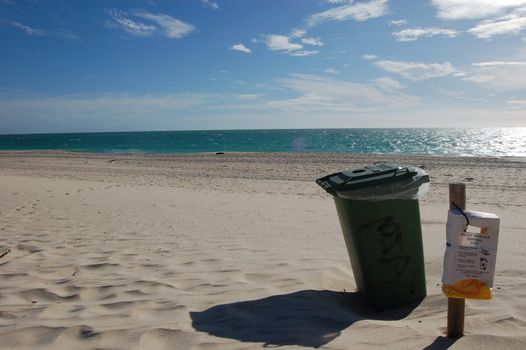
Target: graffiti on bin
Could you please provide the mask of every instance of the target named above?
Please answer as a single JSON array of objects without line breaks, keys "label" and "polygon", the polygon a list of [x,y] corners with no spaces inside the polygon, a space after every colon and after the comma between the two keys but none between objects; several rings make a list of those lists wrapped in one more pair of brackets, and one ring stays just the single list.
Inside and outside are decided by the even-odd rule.
[{"label": "graffiti on bin", "polygon": [[[360,229],[371,229],[378,233],[380,237],[380,244],[381,250],[378,259],[379,263],[394,272],[395,277],[378,282],[378,286],[388,286],[399,287],[407,290],[413,294],[414,290],[413,286],[404,284],[400,279],[405,273],[410,273],[407,268],[412,258],[404,251],[403,240],[403,234],[400,223],[395,222],[393,216],[388,216],[360,225]],[[410,279],[414,282],[414,278]]]}]

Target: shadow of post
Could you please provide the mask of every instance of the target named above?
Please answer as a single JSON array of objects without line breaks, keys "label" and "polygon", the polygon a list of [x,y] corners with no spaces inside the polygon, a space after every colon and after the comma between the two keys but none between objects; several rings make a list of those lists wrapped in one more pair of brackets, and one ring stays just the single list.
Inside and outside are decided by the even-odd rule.
[{"label": "shadow of post", "polygon": [[350,326],[355,322],[366,319],[379,320],[399,320],[405,318],[419,303],[403,307],[380,312],[370,308],[362,300],[357,292],[350,293],[329,291],[303,290],[291,294],[277,295],[261,299],[218,305],[201,312],[189,312],[195,330],[205,332],[214,336],[234,339],[244,342],[258,342],[263,343],[267,346],[276,346],[295,345],[316,348],[326,344],[339,336],[342,330]]},{"label": "shadow of post", "polygon": [[443,336],[440,336],[435,339],[433,343],[423,349],[424,350],[445,350],[452,346],[459,338],[453,339],[448,338]]}]

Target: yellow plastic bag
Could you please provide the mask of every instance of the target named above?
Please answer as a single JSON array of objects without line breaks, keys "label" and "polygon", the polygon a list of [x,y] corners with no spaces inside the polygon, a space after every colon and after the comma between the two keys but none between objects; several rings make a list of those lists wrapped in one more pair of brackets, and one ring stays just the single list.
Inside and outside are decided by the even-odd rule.
[{"label": "yellow plastic bag", "polygon": [[492,288],[488,287],[485,283],[479,280],[472,278],[468,278],[459,281],[452,285],[443,284],[442,290],[447,297],[453,298],[476,299],[485,299],[489,300],[493,297]]}]

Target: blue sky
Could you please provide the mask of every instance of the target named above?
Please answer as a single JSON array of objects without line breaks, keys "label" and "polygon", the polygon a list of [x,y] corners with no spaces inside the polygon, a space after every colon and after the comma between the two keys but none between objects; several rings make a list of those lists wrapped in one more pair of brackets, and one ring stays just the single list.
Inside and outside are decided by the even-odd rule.
[{"label": "blue sky", "polygon": [[445,127],[526,126],[526,0],[361,0],[289,0],[67,1],[0,0],[0,134],[15,133],[150,130],[358,127]]}]

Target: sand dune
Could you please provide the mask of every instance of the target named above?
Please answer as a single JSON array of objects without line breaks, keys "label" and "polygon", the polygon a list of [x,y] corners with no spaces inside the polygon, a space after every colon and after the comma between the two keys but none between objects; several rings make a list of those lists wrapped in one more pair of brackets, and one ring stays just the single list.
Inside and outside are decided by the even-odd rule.
[{"label": "sand dune", "polygon": [[[338,154],[108,155],[60,153],[0,152],[0,349],[256,349],[269,346],[339,349],[421,349],[526,348],[526,258],[523,252],[526,246],[526,162],[522,159],[498,159],[346,155]],[[421,204],[428,297],[417,305],[380,312],[371,309],[359,299],[332,199],[314,184],[315,178],[339,170],[361,166],[380,159],[425,167],[432,180],[431,190]],[[442,295],[440,282],[444,249],[448,182],[466,181],[469,208],[493,212],[502,218],[493,301],[467,301],[465,336],[455,341],[445,338],[447,299]]]}]

